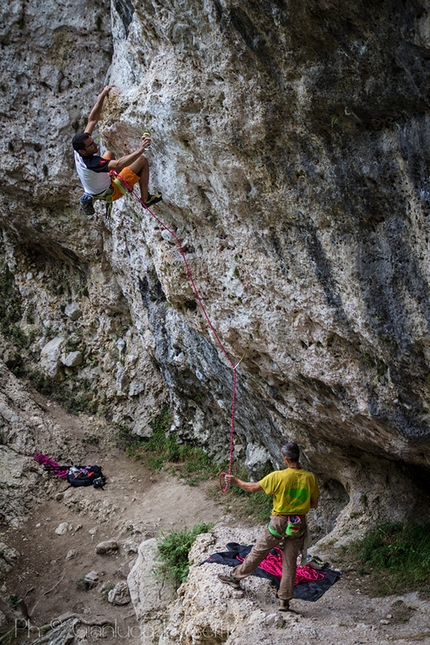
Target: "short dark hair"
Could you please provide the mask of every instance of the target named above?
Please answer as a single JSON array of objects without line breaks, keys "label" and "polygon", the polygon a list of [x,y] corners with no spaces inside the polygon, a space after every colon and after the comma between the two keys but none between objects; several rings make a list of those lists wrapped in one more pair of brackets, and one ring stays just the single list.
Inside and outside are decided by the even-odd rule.
[{"label": "short dark hair", "polygon": [[85,148],[85,141],[91,136],[89,133],[85,132],[81,132],[76,134],[75,134],[72,140],[72,145],[75,151],[84,150]]},{"label": "short dark hair", "polygon": [[300,450],[297,444],[293,442],[289,442],[281,447],[281,451],[282,455],[290,461],[295,462],[299,460]]}]

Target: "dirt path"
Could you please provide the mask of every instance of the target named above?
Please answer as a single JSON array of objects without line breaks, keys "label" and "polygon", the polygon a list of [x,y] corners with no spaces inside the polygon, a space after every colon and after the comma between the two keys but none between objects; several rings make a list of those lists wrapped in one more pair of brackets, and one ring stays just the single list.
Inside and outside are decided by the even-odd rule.
[{"label": "dirt path", "polygon": [[[147,538],[155,537],[162,531],[179,530],[185,526],[189,528],[201,522],[218,521],[223,514],[222,508],[206,498],[204,488],[191,487],[166,474],[154,474],[148,471],[142,463],[130,460],[118,449],[101,460],[99,455],[88,455],[89,464],[96,458],[108,476],[108,483],[104,490],[90,488],[70,488],[62,494],[67,484],[60,480],[56,482],[56,493],[47,503],[40,507],[20,530],[10,530],[2,537],[3,541],[17,549],[21,556],[16,566],[10,571],[5,580],[6,595],[23,597],[30,614],[34,631],[68,611],[75,612],[99,621],[103,619],[116,620],[122,629],[132,628],[135,623],[132,605],[127,605],[127,612],[124,607],[108,604],[106,597],[108,590],[121,580],[125,580],[135,559],[139,543]],[[110,555],[96,553],[96,546],[105,540],[115,540],[120,548]],[[92,571],[97,572],[98,582],[93,589],[85,590],[82,578]]]},{"label": "dirt path", "polygon": [[[30,625],[32,636],[36,636],[41,628],[66,612],[75,612],[98,622],[108,619],[116,622],[123,633],[132,632],[136,623],[132,605],[116,606],[107,602],[107,593],[118,582],[125,580],[136,557],[138,545],[147,538],[159,536],[160,531],[177,530],[203,522],[217,522],[224,515],[223,507],[207,498],[205,491],[207,484],[197,487],[188,485],[169,473],[150,471],[142,462],[131,458],[120,448],[105,426],[93,419],[72,417],[54,403],[42,401],[56,426],[64,428],[68,453],[75,463],[96,463],[102,466],[108,481],[103,491],[92,487],[66,489],[68,483],[46,473],[47,502],[35,509],[23,527],[2,531],[0,540],[19,551],[21,557],[3,581],[2,597],[22,598],[32,618],[18,636],[17,642],[28,642]],[[96,553],[96,545],[107,540],[115,540],[120,547],[110,555]],[[96,587],[85,590],[83,579],[89,572],[96,572],[98,578]],[[109,645],[109,638],[102,641]]]},{"label": "dirt path", "polygon": [[[55,405],[46,403],[53,421],[64,429],[69,453],[76,462],[101,464],[109,481],[104,490],[89,488],[70,488],[64,492],[65,481],[46,476],[47,499],[20,529],[9,529],[0,535],[0,540],[19,551],[21,557],[2,582],[2,597],[23,597],[31,618],[17,633],[15,643],[27,643],[42,633],[42,625],[48,625],[67,612],[79,614],[89,622],[100,624],[107,620],[115,624],[116,636],[102,639],[104,645],[112,645],[125,635],[128,645],[142,645],[132,604],[111,605],[106,596],[115,584],[125,580],[136,558],[138,545],[145,539],[158,536],[160,531],[177,530],[203,522],[219,522],[226,516],[224,507],[207,496],[209,481],[197,487],[188,485],[166,472],[150,472],[142,462],[131,459],[117,445],[105,426],[96,420],[71,417]],[[294,602],[301,616],[291,615],[288,620],[299,621],[295,628],[302,630],[302,643],[315,643],[323,633],[325,643],[352,645],[360,643],[379,644],[392,641],[425,644],[430,643],[430,603],[423,603],[416,597],[393,597],[381,600],[371,599],[366,595],[365,582],[352,571],[347,573],[316,603]],[[96,546],[107,540],[115,540],[119,548],[110,554],[96,553]],[[93,588],[85,589],[83,577],[92,572],[97,575],[97,583]],[[276,611],[276,600],[266,607],[260,597],[258,604],[264,611]],[[237,527],[240,522],[229,513],[224,525]]]}]

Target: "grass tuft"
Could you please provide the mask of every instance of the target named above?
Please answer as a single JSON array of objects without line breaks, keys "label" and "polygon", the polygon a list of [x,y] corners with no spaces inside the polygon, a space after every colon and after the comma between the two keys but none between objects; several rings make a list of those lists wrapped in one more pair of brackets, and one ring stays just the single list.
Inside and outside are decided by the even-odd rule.
[{"label": "grass tuft", "polygon": [[[26,374],[35,389],[45,396],[55,401],[69,412],[76,415],[80,412],[94,413],[97,412],[91,402],[92,395],[90,391],[91,385],[87,379],[76,379],[73,381],[67,379],[63,382],[58,382],[49,377],[40,370],[28,370]],[[82,390],[82,392],[78,392],[78,388]]]},{"label": "grass tuft", "polygon": [[189,563],[188,556],[192,546],[197,536],[202,533],[210,531],[214,524],[202,523],[195,526],[190,530],[185,527],[180,531],[170,531],[161,535],[157,544],[160,562],[157,572],[162,575],[171,582],[176,589],[186,580],[189,570]]},{"label": "grass tuft", "polygon": [[153,470],[161,470],[165,465],[170,464],[175,474],[183,477],[189,485],[195,485],[217,474],[219,468],[205,452],[199,448],[186,443],[177,443],[175,434],[170,434],[171,415],[166,407],[150,424],[154,434],[149,438],[142,438],[132,433],[125,428],[121,428],[119,435],[128,455],[136,459],[145,459],[147,467]]},{"label": "grass tuft", "polygon": [[[119,430],[120,443],[130,457],[145,460],[147,467],[153,470],[159,470],[168,465],[172,474],[179,476],[192,486],[197,485],[202,482],[212,481],[213,487],[207,491],[208,495],[216,501],[224,504],[227,511],[234,510],[235,514],[244,519],[266,523],[270,517],[273,501],[272,497],[260,492],[252,494],[246,493],[236,486],[231,486],[225,494],[221,493],[218,481],[220,471],[227,471],[227,464],[217,464],[200,448],[184,443],[177,443],[175,434],[170,434],[171,416],[167,408],[151,423],[153,434],[150,438],[144,438],[132,433],[127,427],[121,426]],[[248,475],[245,468],[236,468],[240,479],[248,480]],[[261,478],[273,469],[268,463],[265,470],[260,474]]]},{"label": "grass tuft", "polygon": [[[273,506],[273,497],[261,491],[251,494],[244,491],[234,484],[228,488],[227,492],[223,494],[223,500],[236,514],[245,519],[246,518],[266,525],[270,517]],[[245,468],[236,465],[232,474],[245,481],[249,481],[249,476]],[[266,468],[258,475],[260,480],[267,474],[272,471],[272,467],[266,464]]]},{"label": "grass tuft", "polygon": [[360,543],[356,543],[352,549],[358,557],[360,563],[359,574],[376,574],[377,586],[375,592],[379,595],[406,593],[410,591],[419,591],[428,592],[430,585],[430,522],[425,523],[407,522],[405,523],[383,524],[374,531],[370,532]]}]

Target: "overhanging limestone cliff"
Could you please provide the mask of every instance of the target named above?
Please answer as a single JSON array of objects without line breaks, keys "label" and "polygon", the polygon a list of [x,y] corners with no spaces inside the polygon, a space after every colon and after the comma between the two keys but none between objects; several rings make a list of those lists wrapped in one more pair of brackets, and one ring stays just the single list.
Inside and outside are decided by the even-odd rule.
[{"label": "overhanging limestone cliff", "polygon": [[[105,104],[100,130],[102,144],[120,154],[136,147],[144,130],[152,132],[151,186],[163,191],[164,201],[156,212],[182,239],[188,261],[210,317],[232,357],[240,360],[235,458],[244,460],[255,475],[267,461],[279,464],[278,449],[284,437],[295,438],[304,448],[305,462],[318,472],[329,502],[319,521],[327,531],[340,511],[401,517],[419,491],[425,490],[429,467],[429,199],[429,3],[390,1],[379,7],[367,2],[217,2],[113,2],[111,31],[109,3],[93,4],[90,20],[83,2],[68,10],[34,0],[4,8],[3,53],[10,75],[1,100],[8,119],[2,148],[6,160],[1,215],[5,258],[23,308],[13,325],[33,335],[31,360],[37,365],[41,349],[51,337],[63,334],[71,349],[82,348],[83,364],[75,367],[60,366],[57,375],[98,384],[91,404],[142,434],[166,399],[173,410],[173,429],[181,438],[197,441],[219,459],[227,456],[231,374],[196,304],[178,250],[161,228],[128,197],[115,207],[111,222],[97,228],[78,213],[79,186],[73,171],[69,141],[107,79],[117,86]],[[69,266],[61,294],[46,277],[50,275]],[[72,300],[83,313],[75,321],[63,313]],[[386,506],[386,486],[397,491],[396,508]]]}]

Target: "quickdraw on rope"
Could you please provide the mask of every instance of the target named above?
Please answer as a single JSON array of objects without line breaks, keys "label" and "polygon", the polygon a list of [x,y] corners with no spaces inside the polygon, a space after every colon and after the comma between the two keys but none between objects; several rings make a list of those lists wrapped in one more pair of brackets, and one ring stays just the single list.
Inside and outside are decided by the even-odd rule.
[{"label": "quickdraw on rope", "polygon": [[115,171],[110,171],[109,174],[114,182],[124,194],[121,186],[134,196],[138,202],[142,205],[159,224],[165,230],[174,238],[177,244],[185,266],[193,291],[206,320],[219,346],[229,363],[233,371],[233,380],[231,410],[231,423],[229,449],[229,462],[228,473],[221,472],[219,476],[220,486],[222,493],[226,492],[228,488],[228,482],[223,486],[222,479],[231,474],[233,458],[233,445],[235,426],[235,408],[237,385],[237,375],[236,371],[246,354],[248,347],[246,349],[240,361],[235,365],[220,339],[208,315],[196,286],[190,269],[180,240],[177,235],[164,224],[161,219],[156,216],[128,183]]}]

